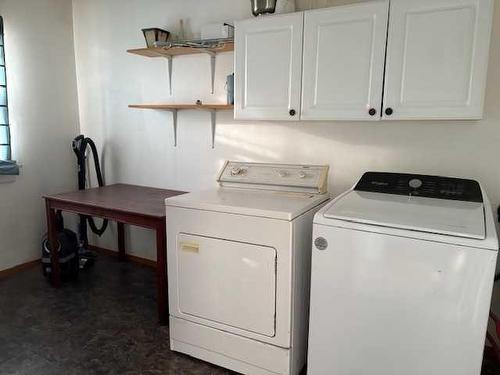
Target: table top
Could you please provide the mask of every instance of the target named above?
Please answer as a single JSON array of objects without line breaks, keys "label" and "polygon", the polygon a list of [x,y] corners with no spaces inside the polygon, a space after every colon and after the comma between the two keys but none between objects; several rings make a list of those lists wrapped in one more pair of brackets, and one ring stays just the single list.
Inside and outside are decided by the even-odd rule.
[{"label": "table top", "polygon": [[98,208],[160,218],[165,217],[165,199],[174,196],[186,193],[181,191],[161,189],[135,185],[123,184],[114,184],[111,185],[83,190],[44,196],[45,199],[53,201],[75,204],[82,206]]}]

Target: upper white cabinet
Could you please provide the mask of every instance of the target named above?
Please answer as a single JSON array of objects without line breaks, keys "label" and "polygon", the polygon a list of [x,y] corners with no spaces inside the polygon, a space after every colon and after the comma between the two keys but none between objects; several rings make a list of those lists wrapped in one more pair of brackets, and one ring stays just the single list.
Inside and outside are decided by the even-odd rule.
[{"label": "upper white cabinet", "polygon": [[236,23],[235,50],[235,119],[280,120],[398,120],[463,119],[478,119],[482,117],[488,63],[494,0],[386,0],[367,2],[277,16],[267,16]]},{"label": "upper white cabinet", "polygon": [[305,12],[303,62],[302,107],[301,118],[305,120],[337,119],[379,120],[382,104],[384,65],[389,5],[388,1],[376,1],[365,4],[336,7]]},{"label": "upper white cabinet", "polygon": [[473,119],[482,117],[489,51],[493,0],[392,0],[391,4],[386,66],[384,104],[384,119]]},{"label": "upper white cabinet", "polygon": [[300,120],[300,103],[302,56],[303,18],[303,12],[283,15],[257,18],[236,23],[235,40],[235,119]]}]

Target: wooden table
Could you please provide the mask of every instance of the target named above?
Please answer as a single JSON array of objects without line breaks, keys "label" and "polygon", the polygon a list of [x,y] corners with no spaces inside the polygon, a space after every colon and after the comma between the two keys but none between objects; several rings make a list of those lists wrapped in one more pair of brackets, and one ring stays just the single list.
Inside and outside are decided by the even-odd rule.
[{"label": "wooden table", "polygon": [[[164,199],[185,193],[180,191],[159,189],[125,184],[116,184],[103,187],[45,196],[48,233],[48,238],[51,250],[57,248],[56,211],[65,211],[83,215],[105,218],[116,221],[118,225],[118,242],[119,258],[125,260],[124,224],[129,224],[151,229],[156,232],[157,257],[157,284],[158,312],[160,324],[166,324],[168,320],[168,310],[166,250],[166,217]],[[60,268],[58,252],[52,250],[51,255],[52,270],[51,281],[53,286],[57,287],[61,286],[60,273]]]}]

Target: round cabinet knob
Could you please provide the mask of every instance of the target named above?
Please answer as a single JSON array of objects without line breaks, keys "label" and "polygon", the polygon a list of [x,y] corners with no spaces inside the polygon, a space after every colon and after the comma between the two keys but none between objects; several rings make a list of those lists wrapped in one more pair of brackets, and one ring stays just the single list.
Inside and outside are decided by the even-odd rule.
[{"label": "round cabinet knob", "polygon": [[282,178],[287,176],[288,174],[286,171],[282,170],[281,169],[278,173],[279,176],[282,177]]},{"label": "round cabinet knob", "polygon": [[294,109],[290,109],[289,113],[291,117],[292,116],[295,116],[296,115],[296,111]]},{"label": "round cabinet knob", "polygon": [[416,189],[420,188],[423,184],[423,182],[419,179],[411,179],[409,182],[409,186],[414,189]]},{"label": "round cabinet knob", "polygon": [[377,112],[375,108],[373,108],[369,109],[369,112],[368,112],[370,116],[374,116],[378,113]]},{"label": "round cabinet knob", "polygon": [[298,173],[299,178],[304,179],[302,178],[306,178],[307,174],[305,172],[301,171]]},{"label": "round cabinet knob", "polygon": [[393,113],[394,112],[392,108],[388,107],[387,109],[386,107],[385,113],[387,116],[391,116]]}]

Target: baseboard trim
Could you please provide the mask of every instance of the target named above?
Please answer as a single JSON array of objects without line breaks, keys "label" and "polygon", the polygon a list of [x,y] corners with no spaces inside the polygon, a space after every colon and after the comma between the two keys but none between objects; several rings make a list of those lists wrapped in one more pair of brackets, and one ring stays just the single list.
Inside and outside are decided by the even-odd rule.
[{"label": "baseboard trim", "polygon": [[[129,254],[125,254],[127,260],[137,264],[153,268],[156,268],[156,261],[152,261],[152,260],[136,256]],[[116,251],[101,247],[89,244],[87,247],[90,250],[117,258],[118,256],[118,252]]]},{"label": "baseboard trim", "polygon": [[32,261],[21,264],[4,270],[0,270],[0,279],[3,279],[24,271],[35,267],[40,265],[41,260],[39,259]]}]

